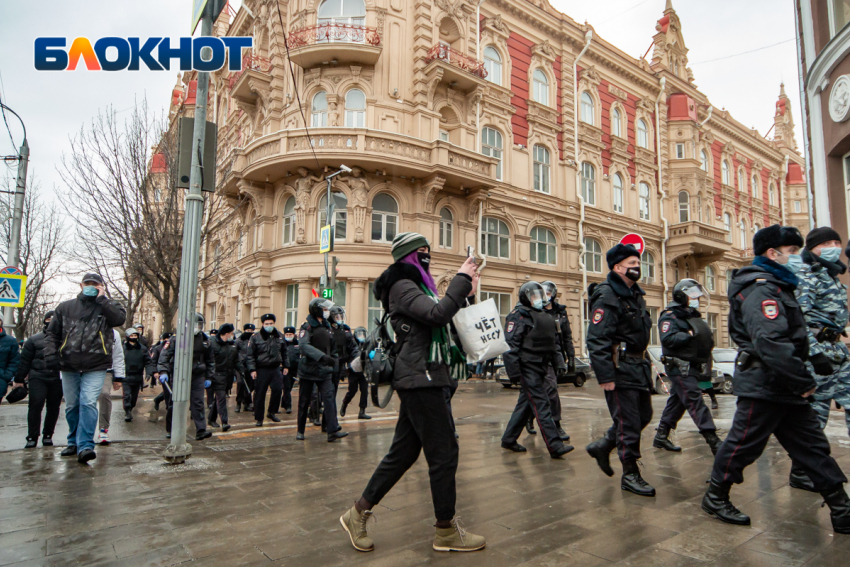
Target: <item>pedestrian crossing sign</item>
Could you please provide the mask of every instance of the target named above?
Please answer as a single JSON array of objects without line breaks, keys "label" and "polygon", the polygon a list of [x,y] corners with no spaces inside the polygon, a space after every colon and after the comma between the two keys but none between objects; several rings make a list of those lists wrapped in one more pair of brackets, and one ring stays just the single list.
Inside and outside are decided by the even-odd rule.
[{"label": "pedestrian crossing sign", "polygon": [[333,251],[333,240],[332,233],[333,235],[332,225],[327,225],[320,228],[320,254],[328,253]]},{"label": "pedestrian crossing sign", "polygon": [[27,275],[0,273],[0,307],[14,307],[19,308],[24,306],[26,289],[26,285]]}]

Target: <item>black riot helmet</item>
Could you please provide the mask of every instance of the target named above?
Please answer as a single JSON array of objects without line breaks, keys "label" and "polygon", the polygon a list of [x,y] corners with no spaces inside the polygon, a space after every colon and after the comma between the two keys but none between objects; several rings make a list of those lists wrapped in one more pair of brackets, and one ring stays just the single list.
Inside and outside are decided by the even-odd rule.
[{"label": "black riot helmet", "polygon": [[359,342],[364,343],[368,340],[368,332],[366,328],[359,326],[354,331],[354,335],[355,339]]},{"label": "black riot helmet", "polygon": [[324,310],[329,310],[335,305],[330,300],[322,298],[315,298],[310,301],[308,311],[310,315],[317,319],[320,319],[324,317]]},{"label": "black riot helmet", "polygon": [[702,285],[697,281],[689,277],[678,282],[674,287],[672,297],[673,301],[684,307],[688,307],[691,300],[697,300],[701,297],[708,295]]},{"label": "black riot helmet", "polygon": [[342,307],[337,305],[333,305],[330,309],[330,316],[331,322],[342,326],[345,322],[345,311]]},{"label": "black riot helmet", "polygon": [[206,323],[204,316],[200,313],[196,313],[195,320],[196,318],[196,324],[194,332],[196,334],[202,334]]},{"label": "black riot helmet", "polygon": [[546,281],[542,282],[541,286],[542,285],[546,294],[546,303],[552,302],[557,298],[558,292],[557,285],[550,280]]},{"label": "black riot helmet", "polygon": [[535,281],[529,281],[522,285],[519,292],[520,303],[525,306],[537,310],[541,310],[546,302],[546,294],[542,285]]}]

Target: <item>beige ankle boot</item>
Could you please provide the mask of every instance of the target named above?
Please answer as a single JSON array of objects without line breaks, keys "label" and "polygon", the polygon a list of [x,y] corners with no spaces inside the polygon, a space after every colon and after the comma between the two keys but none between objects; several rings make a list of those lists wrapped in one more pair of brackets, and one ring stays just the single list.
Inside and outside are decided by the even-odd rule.
[{"label": "beige ankle boot", "polygon": [[486,544],[486,539],[482,536],[469,533],[459,523],[460,517],[451,521],[452,527],[444,529],[436,528],[436,535],[433,544],[433,549],[437,551],[453,551],[464,552],[480,550],[484,548]]},{"label": "beige ankle boot", "polygon": [[340,523],[349,536],[352,544],[357,551],[369,552],[374,549],[373,541],[368,537],[367,532],[366,525],[368,521],[372,516],[373,512],[365,510],[360,514],[354,506],[340,517]]}]

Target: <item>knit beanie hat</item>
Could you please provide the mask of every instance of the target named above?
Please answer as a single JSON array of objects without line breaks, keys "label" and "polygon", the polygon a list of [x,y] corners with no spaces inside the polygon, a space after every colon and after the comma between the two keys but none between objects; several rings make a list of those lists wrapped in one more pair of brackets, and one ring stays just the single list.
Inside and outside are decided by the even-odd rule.
[{"label": "knit beanie hat", "polygon": [[399,261],[421,247],[428,247],[430,250],[430,243],[423,235],[413,232],[399,233],[393,240],[391,251],[394,261]]},{"label": "knit beanie hat", "polygon": [[841,242],[841,237],[835,230],[830,227],[818,227],[808,233],[806,239],[806,248],[810,251],[817,246],[825,242],[835,240]]}]

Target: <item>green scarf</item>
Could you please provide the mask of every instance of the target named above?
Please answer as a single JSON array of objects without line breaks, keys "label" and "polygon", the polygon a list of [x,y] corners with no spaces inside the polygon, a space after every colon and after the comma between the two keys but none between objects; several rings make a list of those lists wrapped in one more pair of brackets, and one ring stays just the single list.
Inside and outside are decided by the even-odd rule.
[{"label": "green scarf", "polygon": [[[463,354],[458,347],[452,344],[451,337],[448,326],[432,327],[432,335],[427,364],[436,363],[449,365],[451,378],[457,380],[466,379],[467,372],[467,368]],[[436,302],[439,300],[434,293],[423,284],[419,284],[425,294]]]}]

